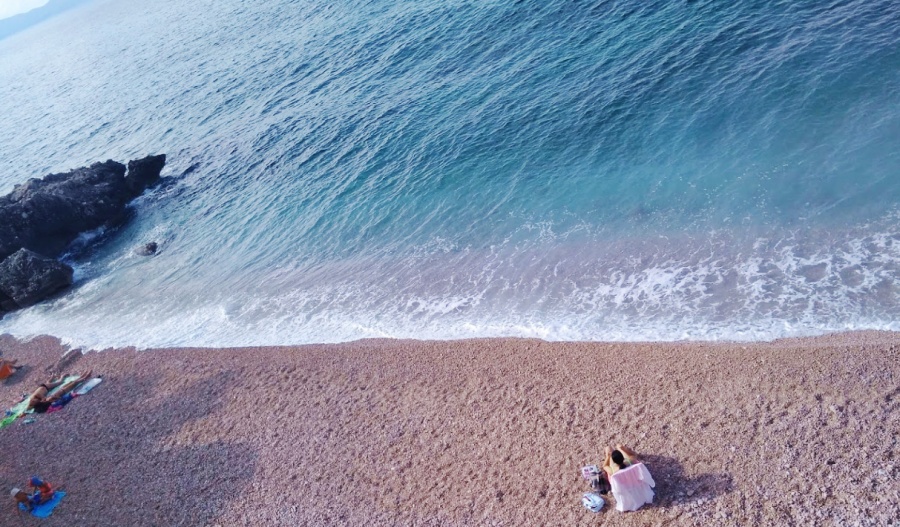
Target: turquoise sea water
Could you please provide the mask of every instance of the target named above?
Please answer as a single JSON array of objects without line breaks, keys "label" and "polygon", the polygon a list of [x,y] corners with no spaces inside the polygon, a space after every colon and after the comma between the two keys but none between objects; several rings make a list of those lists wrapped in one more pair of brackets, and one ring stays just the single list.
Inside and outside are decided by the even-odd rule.
[{"label": "turquoise sea water", "polygon": [[[0,331],[22,336],[49,333],[85,346],[237,345],[330,342],[369,337],[449,338],[491,336],[533,336],[556,340],[766,339],[847,329],[900,329],[900,7],[894,1],[752,1],[729,6],[713,1],[489,2],[438,1],[202,2],[95,0],[0,42],[0,193],[31,177],[111,158],[120,160],[167,152],[169,183],[137,200],[131,224],[74,248],[67,259],[76,267],[76,286],[61,298],[0,320]],[[158,240],[162,252],[151,259],[133,255],[136,244]]]}]

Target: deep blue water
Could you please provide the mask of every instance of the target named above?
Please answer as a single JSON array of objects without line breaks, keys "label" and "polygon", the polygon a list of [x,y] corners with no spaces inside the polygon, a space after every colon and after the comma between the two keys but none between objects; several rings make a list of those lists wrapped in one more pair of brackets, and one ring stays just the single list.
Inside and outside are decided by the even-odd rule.
[{"label": "deep blue water", "polygon": [[[58,299],[0,320],[0,331],[22,336],[49,333],[83,346],[236,345],[343,341],[367,337],[447,338],[512,335],[564,340],[768,339],[846,329],[900,329],[900,5],[891,0],[841,1],[656,2],[643,0],[587,2],[335,1],[203,2],[95,0],[0,42],[0,193],[30,178],[110,158],[121,160],[167,152],[169,183],[136,201],[132,223],[73,250],[67,258],[76,268],[76,288]],[[158,240],[161,253],[151,259],[133,255],[135,245]]]}]

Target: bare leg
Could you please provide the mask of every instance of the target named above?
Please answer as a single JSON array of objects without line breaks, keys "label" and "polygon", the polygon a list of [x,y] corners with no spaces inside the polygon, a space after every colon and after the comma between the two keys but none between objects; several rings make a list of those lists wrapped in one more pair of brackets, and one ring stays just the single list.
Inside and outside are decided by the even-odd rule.
[{"label": "bare leg", "polygon": [[81,383],[89,378],[91,374],[90,371],[83,374],[76,379],[66,383],[57,391],[57,396],[61,396],[71,391]]},{"label": "bare leg", "polygon": [[612,476],[614,472],[611,466],[611,455],[612,449],[608,446],[606,446],[604,452],[604,461],[602,467],[603,471],[607,473],[608,477]]},{"label": "bare leg", "polygon": [[51,379],[51,380],[43,384],[43,385],[40,389],[46,388],[49,392],[61,385],[62,385],[65,377],[63,376],[56,380]]},{"label": "bare leg", "polygon": [[637,454],[631,449],[625,445],[621,444],[617,444],[615,447],[627,457],[631,464],[639,463],[640,461]]}]

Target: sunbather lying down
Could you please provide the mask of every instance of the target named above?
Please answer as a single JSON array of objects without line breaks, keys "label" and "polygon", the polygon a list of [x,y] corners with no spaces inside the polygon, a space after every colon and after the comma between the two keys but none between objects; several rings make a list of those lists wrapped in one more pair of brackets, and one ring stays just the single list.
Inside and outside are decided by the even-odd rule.
[{"label": "sunbather lying down", "polygon": [[[32,409],[38,413],[44,413],[56,402],[61,400],[65,396],[74,389],[82,382],[90,378],[91,372],[87,372],[74,380],[63,384],[64,376],[57,380],[52,380],[39,386],[31,396],[28,405],[28,409]],[[56,388],[60,388],[51,396],[47,395]]]}]

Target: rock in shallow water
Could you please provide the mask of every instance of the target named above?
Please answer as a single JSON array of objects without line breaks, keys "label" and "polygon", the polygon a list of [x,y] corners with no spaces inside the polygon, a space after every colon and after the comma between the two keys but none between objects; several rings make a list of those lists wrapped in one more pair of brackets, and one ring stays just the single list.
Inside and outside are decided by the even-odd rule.
[{"label": "rock in shallow water", "polygon": [[73,274],[73,269],[69,266],[54,259],[44,257],[27,249],[21,249],[0,263],[0,293],[8,299],[1,307],[6,311],[27,307],[47,298],[72,284]]},{"label": "rock in shallow water", "polygon": [[17,185],[10,194],[0,197],[0,296],[0,313],[34,304],[72,284],[72,269],[68,266],[50,259],[61,254],[80,233],[101,227],[115,225],[124,219],[127,204],[159,180],[166,158],[164,154],[131,161],[126,165],[111,160],[62,173],[48,175],[42,179],[32,179],[21,185]]},{"label": "rock in shallow water", "polygon": [[23,247],[50,257],[57,256],[82,232],[117,223],[124,218],[126,205],[150,186],[157,182],[165,160],[165,154],[129,162],[127,174],[125,165],[111,160],[63,173],[49,175],[41,179],[32,179],[22,185],[17,185],[11,193],[0,198],[0,261]]},{"label": "rock in shallow water", "polygon": [[145,244],[138,247],[135,251],[137,255],[144,256],[150,256],[155,255],[158,249],[158,244],[155,242],[150,242]]}]

